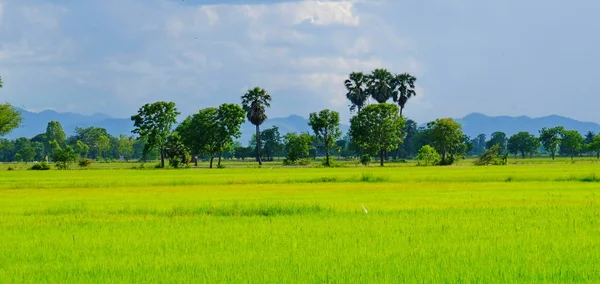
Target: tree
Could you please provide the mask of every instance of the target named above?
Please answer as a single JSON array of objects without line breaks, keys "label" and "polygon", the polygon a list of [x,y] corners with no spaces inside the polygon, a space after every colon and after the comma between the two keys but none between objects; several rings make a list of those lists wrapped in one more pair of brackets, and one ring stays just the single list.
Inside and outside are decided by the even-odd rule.
[{"label": "tree", "polygon": [[66,146],[66,134],[60,122],[56,121],[50,121],[47,126],[45,134],[48,149],[53,149],[49,142],[56,141],[61,148]]},{"label": "tree", "polygon": [[10,104],[0,104],[0,137],[2,137],[20,126],[22,122],[22,118],[21,113],[17,110]]},{"label": "tree", "polygon": [[441,159],[439,154],[434,148],[429,145],[425,145],[419,149],[417,157],[418,161],[418,165],[430,166],[431,165],[437,165],[440,161]]},{"label": "tree", "polygon": [[473,163],[478,166],[483,166],[491,164],[498,165],[502,164],[506,164],[506,159],[507,153],[501,160],[499,156],[500,152],[500,145],[496,144],[490,148],[482,154],[480,158]]},{"label": "tree", "polygon": [[574,130],[563,130],[562,134],[561,152],[570,156],[572,160],[576,154],[577,156],[583,148],[584,138],[578,131]]},{"label": "tree", "polygon": [[417,154],[417,149],[419,149],[415,147],[415,135],[417,135],[418,131],[417,123],[409,118],[406,122],[403,132],[405,135],[402,142],[399,146],[397,152],[396,150],[395,158],[401,157],[406,158]]},{"label": "tree", "polygon": [[302,132],[299,136],[295,133],[289,133],[284,136],[286,155],[286,161],[284,161],[284,164],[291,164],[295,163],[298,159],[307,157],[311,148],[313,138],[308,134]]},{"label": "tree", "polygon": [[[282,143],[282,139],[281,135],[277,126],[272,126],[271,128],[263,130],[261,133],[261,140],[264,144],[263,150],[261,154],[265,154],[264,155],[268,161],[272,161],[276,155],[281,153],[283,147]],[[256,140],[254,136],[254,144],[256,144]]]},{"label": "tree", "polygon": [[540,141],[533,135],[527,132],[519,132],[509,138],[507,145],[508,151],[516,156],[518,152],[521,153],[522,158],[525,158],[526,154],[530,154],[531,155],[537,151],[540,146]]},{"label": "tree", "polygon": [[165,155],[169,159],[169,163],[170,167],[179,168],[181,164],[186,165],[191,161],[191,156],[188,149],[184,144],[179,133],[173,131],[169,136],[165,145]]},{"label": "tree", "polygon": [[350,101],[350,112],[356,111],[355,110],[359,112],[365,105],[367,101],[369,95],[365,88],[368,78],[361,72],[353,72],[349,75],[349,79],[345,80],[344,84],[347,90],[346,98]]},{"label": "tree", "polygon": [[596,136],[596,134],[594,132],[590,131],[588,131],[585,136],[585,140],[584,142],[585,144],[589,144],[593,143],[594,139]]},{"label": "tree", "polygon": [[385,103],[391,98],[395,96],[394,76],[386,69],[375,69],[368,77],[368,86],[367,88],[369,95],[379,103]]},{"label": "tree", "polygon": [[100,136],[98,142],[97,146],[98,154],[98,159],[102,159],[106,158],[106,153],[109,148],[110,148],[110,139],[106,136]]},{"label": "tree", "polygon": [[397,88],[397,91],[392,93],[394,101],[399,105],[400,109],[400,116],[404,115],[403,114],[403,110],[408,100],[412,97],[417,95],[415,89],[415,85],[416,77],[413,76],[407,73],[403,73],[395,76],[394,78],[394,82],[393,86]]},{"label": "tree", "polygon": [[470,141],[471,144],[472,142],[473,147],[472,151],[469,151],[476,155],[480,155],[484,153],[486,150],[486,135],[484,134],[479,134],[476,138]]},{"label": "tree", "polygon": [[247,118],[252,124],[256,126],[256,135],[257,139],[256,148],[256,158],[259,164],[259,165],[263,165],[260,157],[261,148],[260,125],[268,118],[266,114],[266,108],[270,107],[271,96],[264,89],[257,87],[253,88],[255,89],[248,90],[248,92],[242,96],[242,109],[246,112]]},{"label": "tree", "polygon": [[242,135],[240,129],[245,120],[245,112],[239,105],[235,104],[223,104],[218,107],[217,113],[217,117],[219,129],[218,130],[218,137],[220,144],[220,148],[218,166],[222,165],[221,164],[221,159],[223,152],[227,147],[227,146],[232,144],[234,138],[238,138]]},{"label": "tree", "polygon": [[539,140],[545,149],[550,153],[553,160],[555,159],[555,155],[559,148],[561,144],[561,136],[564,129],[563,127],[555,127],[553,128],[543,128],[540,131],[540,135]]},{"label": "tree", "polygon": [[55,162],[57,164],[57,168],[66,170],[72,162],[75,162],[77,158],[77,155],[71,146],[66,146],[63,150],[60,145],[55,139],[50,142],[50,146],[52,150],[52,158]]},{"label": "tree", "polygon": [[73,147],[75,152],[81,157],[84,158],[88,156],[89,150],[90,146],[84,143],[80,140],[77,140],[74,147]]},{"label": "tree", "polygon": [[493,132],[491,136],[490,140],[486,142],[486,148],[489,149],[493,147],[494,145],[498,145],[500,148],[499,153],[504,153],[506,152],[507,142],[508,140],[505,133],[501,132]]},{"label": "tree", "polygon": [[433,146],[441,156],[440,165],[449,165],[453,163],[456,155],[464,154],[466,150],[465,137],[462,131],[462,126],[450,118],[443,118],[428,123],[427,126],[430,129],[429,134],[429,139]]},{"label": "tree", "polygon": [[341,131],[339,126],[340,122],[339,113],[337,112],[326,109],[318,113],[311,113],[309,117],[309,124],[312,128],[315,135],[316,140],[321,146],[325,152],[326,158],[325,166],[330,166],[330,151],[336,147],[336,140],[341,137]]},{"label": "tree", "polygon": [[600,159],[600,135],[598,135],[594,137],[592,142],[587,146],[588,150],[596,153],[597,158]]},{"label": "tree", "polygon": [[144,152],[157,148],[159,151],[161,162],[160,166],[164,169],[164,162],[165,156],[164,147],[174,123],[176,123],[176,117],[180,114],[177,110],[174,102],[168,102],[161,101],[151,104],[146,104],[139,109],[138,114],[131,117],[135,128],[132,132],[146,138],[147,142],[146,147]]},{"label": "tree", "polygon": [[29,139],[25,138],[26,137],[22,137],[20,138],[19,138],[14,141],[16,154],[19,155],[22,161],[29,162],[33,161],[36,153],[34,147],[33,149],[32,144]]},{"label": "tree", "polygon": [[119,158],[120,157],[121,157],[127,161],[128,161],[133,158],[134,150],[134,140],[132,137],[128,137],[125,135],[121,134],[118,140],[117,150]]},{"label": "tree", "polygon": [[392,150],[398,146],[402,141],[401,131],[405,125],[404,119],[399,116],[397,106],[393,104],[381,103],[382,104],[370,105],[365,107],[355,116],[351,120],[350,133],[351,141],[362,151],[366,154],[375,155],[379,152],[380,160],[380,165],[384,167],[384,156],[386,152]]}]

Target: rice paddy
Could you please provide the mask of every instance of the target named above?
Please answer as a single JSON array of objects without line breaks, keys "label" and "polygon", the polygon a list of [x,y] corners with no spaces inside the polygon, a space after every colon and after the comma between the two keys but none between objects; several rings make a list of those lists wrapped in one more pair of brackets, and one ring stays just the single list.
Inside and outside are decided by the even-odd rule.
[{"label": "rice paddy", "polygon": [[187,283],[191,282],[316,283],[447,282],[451,283],[578,282],[600,282],[600,170],[594,160],[573,162],[559,161],[492,167],[455,166],[451,167],[416,167],[410,164],[381,168],[344,167],[338,168],[248,168],[161,170],[142,170],[129,167],[63,171],[3,171],[0,176],[0,283]]}]

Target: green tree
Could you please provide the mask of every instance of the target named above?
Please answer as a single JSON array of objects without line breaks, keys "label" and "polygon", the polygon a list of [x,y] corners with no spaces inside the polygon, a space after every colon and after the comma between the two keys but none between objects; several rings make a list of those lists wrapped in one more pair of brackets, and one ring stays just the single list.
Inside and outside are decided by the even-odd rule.
[{"label": "green tree", "polygon": [[301,133],[299,136],[295,133],[287,133],[284,137],[285,148],[286,154],[286,161],[283,162],[292,164],[296,162],[299,158],[305,158],[309,156],[309,152],[312,146],[313,139],[310,135],[306,133]]},{"label": "green tree", "polygon": [[73,147],[74,150],[80,157],[85,158],[86,158],[89,152],[90,147],[86,144],[81,141],[82,140],[77,140],[74,146]]},{"label": "green tree", "polygon": [[344,84],[347,90],[346,97],[350,102],[350,112],[358,111],[359,112],[365,105],[369,96],[366,90],[366,85],[368,77],[361,72],[353,72],[349,75],[349,79],[345,80]]},{"label": "green tree", "polygon": [[415,85],[416,77],[413,76],[407,73],[403,73],[395,76],[393,86],[398,89],[392,93],[393,99],[400,107],[400,116],[404,115],[403,114],[403,110],[408,100],[412,97],[417,95],[415,89]]},{"label": "green tree", "polygon": [[34,147],[33,149],[32,144],[29,139],[25,138],[26,137],[22,137],[15,140],[15,149],[18,155],[21,157],[22,161],[29,162],[33,161],[36,153]]},{"label": "green tree", "polygon": [[[275,156],[282,153],[281,152],[283,149],[282,139],[281,135],[277,126],[272,126],[271,128],[263,130],[261,133],[261,140],[264,145],[261,153],[268,161],[272,161]],[[252,143],[255,145],[257,140],[253,137],[254,142]]]},{"label": "green tree", "polygon": [[59,144],[56,140],[50,141],[50,146],[52,150],[52,158],[56,164],[58,169],[65,169],[63,170],[69,169],[70,164],[77,160],[77,155],[71,146],[66,146],[63,150]]},{"label": "green tree", "polygon": [[221,159],[224,151],[228,146],[233,144],[235,138],[239,138],[241,135],[241,126],[245,120],[245,111],[239,105],[235,104],[223,104],[218,107],[217,113],[217,117],[219,129],[218,130],[218,137],[220,145],[219,148],[219,156],[218,165],[221,166]]},{"label": "green tree", "polygon": [[429,133],[429,139],[432,145],[441,156],[440,165],[451,165],[455,160],[455,156],[458,155],[464,154],[466,150],[465,137],[462,131],[462,126],[450,118],[443,118],[428,123],[427,126],[430,130]]},{"label": "green tree", "polygon": [[178,132],[172,132],[169,136],[165,145],[165,156],[169,159],[169,163],[171,167],[178,168],[182,165],[187,165],[191,160],[191,156],[188,149],[184,144],[181,137]]},{"label": "green tree", "polygon": [[337,112],[326,109],[321,111],[318,113],[311,113],[309,117],[309,123],[315,135],[316,140],[323,149],[327,158],[325,164],[327,166],[331,166],[330,159],[330,154],[331,150],[336,148],[336,140],[341,137],[342,134],[339,126],[340,122],[339,113]]},{"label": "green tree", "polygon": [[490,140],[486,142],[486,148],[489,149],[493,147],[494,145],[498,145],[500,148],[499,153],[506,153],[507,146],[507,142],[508,140],[505,133],[501,132],[493,132],[491,136]]},{"label": "green tree", "polygon": [[417,156],[418,161],[418,165],[431,166],[436,165],[440,162],[441,158],[438,152],[434,148],[429,145],[425,145],[419,149]]},{"label": "green tree", "polygon": [[121,157],[127,161],[128,161],[133,158],[134,150],[134,140],[132,137],[128,137],[125,135],[121,134],[118,140],[117,150],[119,158],[120,157]]},{"label": "green tree", "polygon": [[540,131],[540,135],[539,140],[544,148],[550,153],[553,160],[555,159],[555,155],[559,148],[561,144],[561,138],[564,128],[562,127],[555,127],[553,128],[543,128]]},{"label": "green tree", "polygon": [[259,164],[262,165],[262,162],[260,158],[261,148],[260,125],[268,118],[266,114],[266,108],[270,107],[271,96],[267,92],[267,91],[261,88],[255,87],[254,89],[248,90],[248,92],[242,96],[242,107],[246,114],[247,118],[256,128],[256,135],[257,139],[256,148],[256,158]]},{"label": "green tree", "polygon": [[584,138],[578,131],[574,130],[565,130],[562,132],[561,147],[561,153],[568,155],[573,159],[575,155],[578,155],[583,148],[584,144]]},{"label": "green tree", "polygon": [[519,153],[521,153],[521,157],[525,158],[526,154],[532,155],[537,152],[540,146],[540,141],[533,135],[527,132],[520,132],[510,137],[507,143],[507,146],[509,153],[513,153],[515,156]]},{"label": "green tree", "polygon": [[176,117],[180,114],[176,108],[175,103],[162,101],[151,104],[146,104],[139,109],[138,114],[131,117],[135,128],[132,132],[146,138],[147,142],[144,152],[157,148],[159,152],[161,161],[160,166],[164,168],[165,153],[164,148],[166,142],[176,121]]},{"label": "green tree", "polygon": [[596,153],[596,156],[599,160],[600,158],[600,135],[598,135],[593,138],[592,142],[587,145],[588,150]]},{"label": "green tree", "polygon": [[110,139],[106,136],[100,136],[98,142],[97,146],[98,154],[98,159],[104,159],[106,158],[106,154],[108,150],[110,147]]},{"label": "green tree", "polygon": [[46,155],[44,144],[41,142],[36,141],[34,142],[32,141],[31,145],[35,152],[34,160],[39,161],[41,161],[45,159]]},{"label": "green tree", "polygon": [[375,155],[378,153],[380,157],[380,165],[384,167],[384,156],[386,152],[395,149],[398,144],[402,142],[401,130],[405,127],[405,120],[399,116],[397,106],[393,104],[381,103],[367,106],[361,110],[358,114],[351,119],[350,136],[353,143],[363,152],[370,155]]},{"label": "green tree", "polygon": [[0,137],[2,137],[20,126],[22,122],[22,117],[21,113],[17,110],[10,104],[0,104]]},{"label": "green tree", "polygon": [[[66,146],[66,134],[60,122],[56,121],[50,121],[47,126],[45,136],[48,143],[53,142],[51,141],[56,141],[61,148]],[[51,145],[47,143],[48,149],[52,149]]]},{"label": "green tree", "polygon": [[370,96],[374,99],[379,103],[386,103],[391,97],[395,96],[395,92],[394,77],[388,70],[384,69],[375,69],[368,77],[368,83],[367,90]]}]

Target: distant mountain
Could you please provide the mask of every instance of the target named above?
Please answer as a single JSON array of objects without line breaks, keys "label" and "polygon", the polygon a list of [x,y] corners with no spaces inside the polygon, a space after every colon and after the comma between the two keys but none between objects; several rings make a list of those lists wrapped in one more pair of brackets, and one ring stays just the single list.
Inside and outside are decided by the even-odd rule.
[{"label": "distant mountain", "polygon": [[455,120],[463,126],[463,132],[473,138],[478,135],[484,133],[489,138],[492,133],[496,131],[500,131],[505,133],[510,136],[524,130],[537,136],[540,130],[544,127],[549,127],[562,126],[570,130],[576,130],[584,136],[588,131],[592,131],[596,133],[600,133],[600,124],[589,122],[584,122],[561,116],[554,115],[537,118],[531,118],[527,116],[512,117],[506,116],[499,116],[493,117],[478,113],[473,113],[459,119]]},{"label": "distant mountain", "polygon": [[51,110],[47,110],[37,113],[19,109],[23,117],[23,122],[21,127],[8,134],[6,138],[12,139],[20,137],[26,137],[30,138],[38,134],[45,132],[48,122],[54,120],[59,121],[68,135],[75,134],[75,127],[86,127],[93,126],[105,128],[111,135],[130,134],[133,127],[133,125],[130,119],[121,119],[113,118],[107,115],[103,114],[84,115],[70,112],[61,113]]}]

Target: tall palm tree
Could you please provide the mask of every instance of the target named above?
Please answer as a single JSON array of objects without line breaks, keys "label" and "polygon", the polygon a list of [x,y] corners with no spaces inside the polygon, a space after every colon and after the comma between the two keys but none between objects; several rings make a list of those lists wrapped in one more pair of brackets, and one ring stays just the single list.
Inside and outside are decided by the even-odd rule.
[{"label": "tall palm tree", "polygon": [[248,90],[248,92],[241,97],[242,101],[242,107],[247,114],[247,118],[252,124],[256,126],[256,158],[259,164],[262,165],[262,162],[260,156],[261,141],[260,136],[260,126],[267,118],[266,112],[266,108],[270,107],[271,96],[267,92],[267,91],[259,87],[255,87],[254,89]]},{"label": "tall palm tree", "polygon": [[393,93],[393,100],[399,104],[400,110],[400,116],[402,116],[403,110],[408,100],[412,97],[417,95],[415,91],[415,85],[416,77],[413,76],[407,73],[403,73],[395,76],[394,82],[394,88],[396,89]]},{"label": "tall palm tree", "polygon": [[384,103],[392,97],[395,90],[394,83],[395,82],[394,77],[388,70],[384,69],[375,69],[368,77],[368,87],[367,87],[369,95],[379,103]]},{"label": "tall palm tree", "polygon": [[345,86],[348,91],[346,95],[347,99],[351,102],[350,111],[352,112],[356,110],[359,112],[365,105],[368,98],[368,94],[365,89],[366,81],[367,77],[361,72],[353,72],[349,75],[349,79],[345,80]]}]

